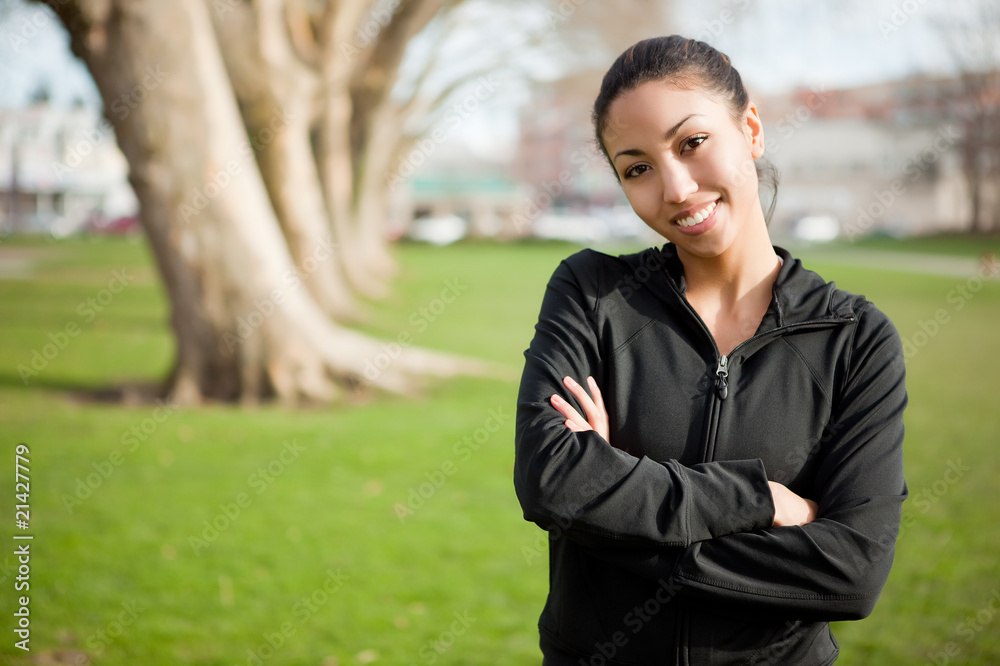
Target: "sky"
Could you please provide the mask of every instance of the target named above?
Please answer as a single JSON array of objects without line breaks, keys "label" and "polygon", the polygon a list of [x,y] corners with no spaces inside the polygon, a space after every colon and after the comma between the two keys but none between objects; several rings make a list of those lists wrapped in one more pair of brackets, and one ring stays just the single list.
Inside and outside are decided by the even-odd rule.
[{"label": "sky", "polygon": [[78,98],[94,106],[99,105],[99,97],[89,74],[84,66],[69,50],[68,38],[58,21],[47,7],[36,5],[28,6],[9,0],[0,0],[0,106],[8,108],[25,105],[42,84],[50,89],[55,104],[68,105]]},{"label": "sky", "polygon": [[[917,71],[947,72],[949,59],[933,26],[944,13],[958,11],[973,0],[705,0],[698,2],[675,0],[676,31],[707,40],[730,56],[754,94],[773,93],[799,86],[821,85],[829,89],[898,78]],[[100,99],[84,66],[69,52],[67,36],[47,8],[11,0],[0,0],[0,107],[22,107],[43,84],[49,91],[54,104],[67,106],[77,99],[96,107]],[[524,91],[512,86],[482,105],[481,111],[462,125],[460,138],[478,153],[495,155],[509,149],[516,134],[516,106],[525,102]]]},{"label": "sky", "polygon": [[[705,39],[730,55],[748,83],[763,92],[774,92],[820,78],[832,86],[847,86],[903,76],[915,70],[930,71],[946,69],[948,59],[933,28],[935,17],[967,3],[944,0],[864,0],[814,1],[792,0],[711,0],[700,2],[676,0],[678,31]],[[50,86],[55,102],[68,104],[77,97],[96,104],[98,96],[83,65],[69,52],[68,41],[56,19],[41,5],[24,6],[15,0],[0,0],[0,106],[22,106],[43,81]]]},{"label": "sky", "polygon": [[730,56],[746,82],[755,90],[762,93],[780,92],[795,86],[808,86],[823,83],[829,88],[849,87],[904,77],[915,72],[947,73],[951,61],[936,27],[942,13],[955,13],[960,7],[973,4],[962,0],[743,0],[694,3],[678,0],[677,18],[681,32],[706,40]]}]

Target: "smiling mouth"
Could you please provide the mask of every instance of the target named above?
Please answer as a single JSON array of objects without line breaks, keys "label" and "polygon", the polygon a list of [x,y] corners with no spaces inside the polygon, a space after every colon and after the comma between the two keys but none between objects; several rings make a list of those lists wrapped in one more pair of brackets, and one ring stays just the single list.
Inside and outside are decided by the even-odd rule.
[{"label": "smiling mouth", "polygon": [[710,203],[702,209],[690,216],[675,221],[676,224],[683,227],[691,227],[699,224],[709,217],[716,207],[719,201],[717,200]]}]

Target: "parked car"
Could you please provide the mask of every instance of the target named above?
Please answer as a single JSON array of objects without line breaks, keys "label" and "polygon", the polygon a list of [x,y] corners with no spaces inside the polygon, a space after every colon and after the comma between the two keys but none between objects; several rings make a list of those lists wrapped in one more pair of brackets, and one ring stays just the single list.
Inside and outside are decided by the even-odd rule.
[{"label": "parked car", "polygon": [[838,219],[831,215],[818,215],[805,215],[792,223],[792,234],[796,239],[811,242],[828,242],[837,238],[840,234],[840,225]]},{"label": "parked car", "polygon": [[407,238],[418,241],[427,242],[437,245],[447,245],[455,242],[465,237],[468,231],[468,224],[464,219],[456,215],[443,215],[439,216],[428,216],[415,218],[410,224],[405,235]]}]

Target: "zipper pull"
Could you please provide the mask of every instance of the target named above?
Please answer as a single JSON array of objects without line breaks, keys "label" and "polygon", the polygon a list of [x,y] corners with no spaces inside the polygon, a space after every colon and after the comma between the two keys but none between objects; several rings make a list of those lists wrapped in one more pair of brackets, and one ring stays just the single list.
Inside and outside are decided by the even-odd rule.
[{"label": "zipper pull", "polygon": [[726,400],[728,393],[728,385],[727,381],[728,373],[728,357],[721,354],[716,372],[718,378],[716,385],[716,389],[721,400]]}]

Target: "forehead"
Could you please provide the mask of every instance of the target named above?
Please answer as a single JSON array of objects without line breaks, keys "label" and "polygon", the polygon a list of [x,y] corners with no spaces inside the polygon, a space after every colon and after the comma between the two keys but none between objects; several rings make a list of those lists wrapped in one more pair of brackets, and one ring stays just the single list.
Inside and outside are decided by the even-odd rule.
[{"label": "forehead", "polygon": [[665,81],[648,81],[622,94],[613,101],[608,110],[607,120],[602,135],[605,145],[609,148],[627,142],[660,137],[682,120],[694,114],[712,119],[729,116],[728,104],[717,96],[698,89],[683,88]]}]

